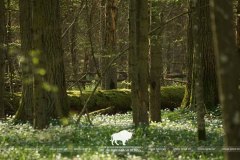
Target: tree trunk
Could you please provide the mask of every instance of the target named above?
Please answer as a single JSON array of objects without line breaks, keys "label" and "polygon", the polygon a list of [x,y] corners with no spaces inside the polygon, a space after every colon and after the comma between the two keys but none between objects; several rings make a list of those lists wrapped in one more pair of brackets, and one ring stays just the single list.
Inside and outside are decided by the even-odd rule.
[{"label": "tree trunk", "polygon": [[136,41],[136,0],[130,0],[129,9],[129,40],[130,44],[129,61],[130,71],[131,89],[131,105],[133,112],[133,123],[137,125],[138,125],[139,111],[138,112],[139,101],[137,93],[138,92],[137,75],[137,62]]},{"label": "tree trunk", "polygon": [[203,54],[202,58],[203,74],[203,84],[204,102],[207,109],[214,109],[212,108],[218,105],[218,93],[216,76],[215,59],[213,43],[212,35],[211,30],[210,9],[209,4],[209,0],[201,0],[200,2],[201,8],[199,13],[201,24],[202,25],[201,30],[201,51]]},{"label": "tree trunk", "polygon": [[[171,73],[171,69],[172,57],[173,56],[172,53],[168,52],[167,53],[167,59],[166,70],[167,74],[170,74]],[[169,50],[171,46],[170,41],[168,45],[168,50]]]},{"label": "tree trunk", "polygon": [[[75,18],[73,25],[72,23],[71,34],[71,44],[70,48],[71,52],[72,65],[73,77],[77,78],[76,77],[76,76],[79,70],[78,66],[79,68],[79,66],[77,62],[77,54],[75,46],[76,48],[76,42],[77,26],[77,18]],[[74,13],[72,13],[72,16],[74,16]]]},{"label": "tree trunk", "polygon": [[237,14],[236,18],[237,32],[237,37],[236,35],[237,39],[237,47],[239,55],[240,53],[240,0],[237,0]]},{"label": "tree trunk", "polygon": [[[101,64],[100,65],[101,71],[101,75],[103,75],[105,68],[105,57],[103,57],[105,54],[105,50],[104,45],[105,47],[105,43],[104,40],[105,42],[104,36],[105,38],[105,27],[106,29],[105,24],[106,26],[105,21],[105,0],[102,0],[100,6],[100,16],[99,14],[100,20],[100,35],[99,33],[100,41],[100,50],[101,56],[100,60]],[[101,88],[103,91],[106,87],[105,86],[105,74],[102,78],[101,83]]]},{"label": "tree trunk", "polygon": [[47,124],[47,120],[50,118],[67,117],[69,112],[69,108],[67,96],[66,92],[65,79],[65,74],[63,58],[63,54],[61,40],[61,30],[59,20],[60,16],[59,9],[59,0],[50,0],[48,1],[40,0],[38,1],[34,1],[34,15],[33,19],[34,37],[34,45],[35,53],[38,57],[38,61],[35,65],[37,72],[34,77],[34,100],[35,112],[34,127],[40,129],[45,128]]},{"label": "tree trunk", "polygon": [[4,105],[4,90],[5,92],[4,85],[4,75],[5,65],[5,51],[4,47],[5,39],[5,7],[4,0],[0,0],[0,32],[0,119],[5,118]]},{"label": "tree trunk", "polygon": [[[217,65],[219,94],[220,104],[222,108],[224,129],[225,133],[225,147],[239,146],[240,142],[240,105],[239,81],[239,77],[240,66],[239,68],[240,59],[239,55],[236,51],[236,45],[234,29],[235,27],[233,21],[233,0],[211,0],[211,5],[212,9],[211,12],[212,28],[214,44],[214,48],[216,55],[216,59]],[[228,160],[237,160],[240,156],[240,152],[225,152],[225,158]]]},{"label": "tree trunk", "polygon": [[[128,12],[126,12],[128,8],[128,5],[126,5],[126,1],[119,1],[117,5],[118,6],[118,10],[117,17],[118,17],[117,21],[118,21],[117,25],[117,29],[116,33],[117,37],[117,53],[121,53],[127,46],[126,43],[128,40],[129,33],[127,32],[129,31],[128,24],[126,27],[126,23],[129,17]],[[118,58],[117,65],[118,71],[126,71],[126,72],[128,76],[128,68],[129,70],[128,61],[128,53],[122,55]],[[129,85],[125,83],[121,83],[120,89],[127,88],[129,87]],[[120,74],[118,74],[118,78],[123,76]],[[128,78],[126,78],[125,82],[128,82]],[[128,77],[127,75],[126,77]]]},{"label": "tree trunk", "polygon": [[137,25],[136,32],[136,41],[137,45],[136,49],[137,61],[137,77],[138,89],[137,93],[139,101],[139,103],[138,107],[139,113],[138,122],[142,124],[143,125],[149,125],[148,109],[149,105],[148,84],[149,73],[148,56],[148,23],[148,1],[144,0],[137,0],[136,3],[136,27]]},{"label": "tree trunk", "polygon": [[30,53],[32,50],[32,5],[31,0],[19,0],[20,16],[20,23],[21,43],[21,53],[24,58],[24,60],[22,63],[22,78],[23,76],[22,83],[22,93],[18,111],[15,118],[17,119],[24,120],[22,121],[33,119],[33,84],[32,65],[31,60]]},{"label": "tree trunk", "polygon": [[[63,27],[62,32],[63,30],[62,42],[64,50],[64,52],[68,52],[67,53],[71,52],[71,31],[70,33],[71,29],[68,27],[72,24],[73,20],[71,10],[70,12],[71,6],[70,8],[71,4],[71,0],[65,0],[63,1],[59,1],[61,2],[60,6],[61,4],[61,20],[62,24],[61,24]],[[69,76],[70,78],[70,75]]]},{"label": "tree trunk", "polygon": [[[199,25],[201,34],[200,35],[200,50],[202,54],[202,59],[201,65],[202,63],[203,77],[203,84],[204,102],[207,109],[211,109],[218,104],[218,95],[217,84],[216,75],[215,60],[213,47],[213,43],[211,31],[210,18],[209,4],[209,0],[200,0],[199,2],[200,8],[198,12],[200,18],[199,19],[201,25],[200,26]],[[194,93],[189,94],[190,88],[190,84],[187,84],[186,88],[185,97],[183,100],[182,107],[183,108],[189,105],[190,103],[190,109],[193,109],[195,104],[194,103]],[[192,85],[191,90],[194,91],[194,74],[192,80],[190,78],[190,74],[192,74],[188,70],[189,74],[187,78],[188,82],[191,80],[192,81]],[[191,56],[188,61],[189,61],[187,65],[190,67],[195,68],[190,65],[191,61]],[[190,46],[191,44],[191,39],[188,39],[188,42]],[[191,52],[191,48],[189,48],[187,52]],[[190,36],[190,32],[189,31],[188,36]],[[189,95],[193,95],[189,98]],[[187,37],[190,38],[192,37]]]},{"label": "tree trunk", "polygon": [[[105,58],[105,65],[108,65],[113,57],[115,56],[116,52],[116,14],[117,10],[116,5],[116,1],[114,0],[106,0],[106,30],[105,35],[106,33],[105,39],[105,43],[106,55],[109,56]],[[117,71],[116,64],[115,66],[111,66],[107,72],[106,71],[105,82],[105,89],[108,90],[113,89],[117,89]]]},{"label": "tree trunk", "polygon": [[65,74],[62,45],[61,38],[60,14],[59,5],[59,0],[50,0],[48,1],[43,1],[43,6],[44,4],[43,11],[44,9],[45,28],[43,37],[45,44],[44,51],[46,54],[47,61],[48,63],[46,64],[47,68],[47,81],[51,87],[49,88],[51,88],[48,93],[48,98],[47,113],[49,117],[55,117],[53,118],[62,117],[67,117],[69,112],[69,107],[67,95],[66,91]]},{"label": "tree trunk", "polygon": [[[12,60],[13,58],[11,54],[10,53],[10,44],[12,41],[12,26],[11,28],[12,24],[12,11],[10,10],[8,10],[7,27],[6,42],[7,46],[7,50],[6,54],[8,71],[7,73],[8,73],[9,82],[10,92],[12,93],[12,97],[14,92],[13,81],[13,75],[14,77],[13,72],[14,72],[13,69],[13,60]],[[7,0],[7,7],[10,8],[11,4],[11,0]]]},{"label": "tree trunk", "polygon": [[[88,71],[89,57],[89,47],[86,47],[84,50],[84,60],[83,69],[83,73]],[[82,87],[85,89],[85,84],[87,83],[82,83]],[[84,76],[82,80],[86,80],[86,76]]]},{"label": "tree trunk", "polygon": [[[90,13],[89,11],[89,7],[87,5],[86,9],[87,18],[86,16],[87,25],[89,29],[87,35],[88,33],[88,38],[90,47],[91,55],[89,57],[89,63],[88,61],[89,70],[90,72],[94,72],[96,67],[96,69],[98,73],[97,59],[96,61],[95,55],[95,51],[93,43],[94,36],[93,35],[93,31],[92,27],[93,29],[94,19],[94,14],[96,10],[96,7],[97,3],[93,2],[92,2],[90,10]],[[93,75],[89,75],[89,78],[94,78],[94,76]],[[88,5],[87,0],[86,2],[86,6],[87,4]]]},{"label": "tree trunk", "polygon": [[[158,30],[151,38],[151,43],[150,41],[151,46],[150,65],[150,89],[149,104],[150,120],[153,121],[157,122],[161,122],[161,105],[160,101],[161,97],[160,91],[161,83],[160,81],[162,72],[162,66],[161,61],[162,61],[161,57],[162,53],[161,47],[162,49],[160,35],[161,34]],[[160,25],[159,24],[158,13],[152,11],[150,11],[154,13],[151,13],[152,26],[150,27],[155,28]],[[156,7],[160,6],[160,3],[158,2],[152,2],[152,4],[151,8],[154,7],[152,8],[156,9]]]},{"label": "tree trunk", "polygon": [[185,90],[185,94],[182,102],[181,107],[184,108],[190,105],[191,91],[192,85],[193,67],[193,56],[194,48],[192,30],[192,12],[191,14],[192,9],[191,6],[192,0],[188,0],[188,7],[189,15],[188,13],[187,36],[187,47],[186,64],[186,68],[187,72],[186,76],[187,82]]},{"label": "tree trunk", "polygon": [[33,97],[34,99],[34,128],[38,129],[42,129],[46,127],[47,126],[46,105],[47,107],[46,95],[46,91],[42,88],[43,82],[47,81],[46,80],[46,68],[45,68],[47,61],[46,54],[44,51],[44,46],[43,42],[44,42],[43,38],[44,30],[44,24],[43,9],[42,0],[33,0],[33,51],[31,55],[35,61],[33,61],[34,85],[33,89],[34,91]]},{"label": "tree trunk", "polygon": [[202,41],[201,42],[201,37],[203,33],[202,31],[204,23],[203,25],[201,22],[200,14],[199,10],[201,6],[201,0],[196,0],[198,1],[192,2],[193,8],[193,31],[194,47],[194,51],[195,71],[195,86],[197,109],[197,114],[198,134],[198,140],[206,140],[205,122],[204,117],[204,108],[203,81],[203,76],[202,59],[203,53],[201,49],[201,45]]}]

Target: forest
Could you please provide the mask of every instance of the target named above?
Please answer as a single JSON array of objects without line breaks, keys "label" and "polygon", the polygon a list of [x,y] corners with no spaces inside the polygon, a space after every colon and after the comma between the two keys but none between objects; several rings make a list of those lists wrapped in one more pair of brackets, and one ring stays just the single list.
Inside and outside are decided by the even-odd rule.
[{"label": "forest", "polygon": [[0,160],[57,159],[117,159],[215,159],[238,160],[240,156],[240,28],[240,0],[0,0]]}]

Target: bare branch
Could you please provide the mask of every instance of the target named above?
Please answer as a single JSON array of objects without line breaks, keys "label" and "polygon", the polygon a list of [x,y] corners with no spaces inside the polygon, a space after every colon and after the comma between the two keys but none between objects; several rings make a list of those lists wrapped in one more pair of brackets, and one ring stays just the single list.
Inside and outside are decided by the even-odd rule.
[{"label": "bare branch", "polygon": [[82,11],[85,7],[85,4],[81,9],[76,17],[75,17],[73,21],[69,26],[64,32],[61,37],[63,38],[66,33],[71,27],[75,22],[78,17],[81,13]]},{"label": "bare branch", "polygon": [[94,89],[91,94],[88,98],[84,105],[84,106],[81,112],[80,113],[76,123],[77,125],[80,121],[81,117],[87,108],[87,105],[89,101],[95,92],[102,79],[102,78],[106,73],[114,62],[122,55],[131,48],[129,47],[121,53],[116,56],[108,65],[104,72],[98,81]]}]

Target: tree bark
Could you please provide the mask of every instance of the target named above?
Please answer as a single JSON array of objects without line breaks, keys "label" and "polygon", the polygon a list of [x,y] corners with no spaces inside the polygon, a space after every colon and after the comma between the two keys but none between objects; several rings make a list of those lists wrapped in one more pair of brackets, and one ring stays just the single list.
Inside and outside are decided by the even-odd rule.
[{"label": "tree bark", "polygon": [[46,107],[47,105],[46,96],[46,92],[42,87],[43,82],[46,81],[46,74],[45,76],[46,68],[45,69],[47,57],[46,59],[46,54],[44,51],[44,46],[43,42],[44,42],[43,38],[44,30],[44,24],[43,9],[42,0],[33,0],[33,51],[31,55],[35,61],[35,63],[33,60],[34,67],[33,65],[34,79],[34,86],[33,88],[34,92],[33,96],[34,100],[34,122],[33,124],[35,129],[42,129],[46,127],[47,125]]},{"label": "tree bark", "polygon": [[[10,92],[12,93],[12,97],[14,93],[13,80],[14,73],[13,68],[13,58],[11,54],[10,53],[10,44],[12,41],[12,14],[11,10],[8,10],[7,19],[7,29],[6,40],[7,50],[6,54],[7,62],[8,72],[7,72],[8,74],[9,82]],[[11,0],[7,0],[7,7],[10,8],[11,4]]]},{"label": "tree bark", "polygon": [[69,107],[67,95],[66,91],[65,74],[62,45],[61,36],[60,15],[59,4],[59,0],[50,0],[48,1],[43,1],[44,8],[43,6],[44,13],[45,25],[45,26],[43,38],[45,43],[44,51],[46,54],[47,61],[48,63],[46,64],[47,68],[47,83],[49,83],[51,87],[51,88],[48,93],[48,98],[47,113],[49,117],[55,117],[53,118],[62,117],[67,117],[69,112]]},{"label": "tree bark", "polygon": [[203,54],[202,58],[203,76],[203,84],[204,102],[207,109],[214,109],[212,108],[218,105],[218,94],[217,83],[215,61],[213,42],[211,30],[210,9],[209,4],[209,0],[201,0],[200,2],[201,8],[199,13],[201,26],[201,46],[201,51]]},{"label": "tree bark", "polygon": [[198,134],[198,140],[206,140],[205,122],[204,117],[204,108],[203,81],[203,76],[202,59],[203,53],[201,49],[201,37],[200,39],[202,32],[202,26],[200,18],[199,10],[201,6],[201,0],[196,0],[198,1],[192,2],[193,8],[193,29],[194,47],[194,51],[195,71],[195,88],[196,94],[197,110],[197,114]]},{"label": "tree bark", "polygon": [[[106,0],[106,15],[105,17],[106,19],[105,44],[106,53],[105,54],[109,57],[105,57],[105,65],[108,65],[116,54],[116,14],[117,10],[116,1],[114,0]],[[105,89],[108,90],[113,89],[117,89],[117,71],[116,64],[115,66],[111,66],[107,72],[106,71],[105,80]]]},{"label": "tree bark", "polygon": [[[100,74],[99,71],[97,61],[95,57],[95,50],[93,41],[94,37],[93,31],[92,27],[93,29],[94,19],[94,14],[96,10],[97,6],[97,3],[96,3],[92,1],[91,8],[87,7],[86,6],[86,10],[87,18],[86,16],[87,25],[89,29],[87,33],[88,35],[88,37],[90,48],[91,53],[89,57],[89,63],[88,61],[89,70],[90,72],[94,72],[96,68],[96,71],[99,77],[100,77],[99,74]],[[90,78],[93,78],[93,75],[89,75]],[[87,0],[86,3],[88,6]],[[89,10],[90,8],[90,12]]]},{"label": "tree bark", "polygon": [[[161,97],[160,91],[161,83],[160,81],[162,72],[162,63],[161,65],[162,57],[162,49],[160,35],[161,34],[160,32],[161,30],[157,31],[159,32],[155,32],[155,34],[153,34],[150,41],[151,47],[150,52],[151,50],[150,61],[150,89],[149,104],[150,120],[153,121],[157,122],[161,122],[161,105],[160,101]],[[152,23],[151,21],[152,26],[150,27],[155,28],[158,26],[159,26],[159,22],[158,13],[151,11],[154,13],[151,13],[151,17]],[[156,9],[156,7],[160,6],[160,3],[158,2],[152,2],[152,4],[151,8],[154,7],[152,8]]]},{"label": "tree bark", "polygon": [[[83,76],[85,71],[86,73],[88,69],[89,59],[89,47],[87,46],[84,50],[84,57],[83,72]],[[87,83],[82,83],[82,86],[85,90],[85,84]],[[86,82],[86,76],[84,76],[82,80],[85,80]]]},{"label": "tree bark", "polygon": [[79,70],[78,66],[77,57],[76,46],[76,42],[77,26],[78,16],[75,16],[74,13],[75,10],[73,2],[72,3],[72,7],[74,8],[72,12],[72,14],[69,14],[75,18],[71,19],[74,21],[71,27],[71,42],[70,49],[71,53],[72,65],[73,77],[77,78],[74,76],[76,76]]},{"label": "tree bark", "polygon": [[23,76],[22,83],[22,93],[18,111],[16,114],[15,118],[24,121],[33,119],[33,84],[32,65],[31,60],[30,53],[32,50],[32,4],[31,0],[19,0],[20,16],[20,23],[21,43],[21,53],[23,58],[24,56],[24,60],[22,63],[22,78]]},{"label": "tree bark", "polygon": [[59,20],[60,16],[59,7],[59,0],[50,0],[48,1],[41,0],[37,1],[34,1],[33,27],[34,29],[34,44],[35,54],[39,62],[35,64],[35,70],[39,71],[34,75],[34,100],[35,112],[34,127],[40,129],[46,128],[47,123],[48,118],[59,118],[67,117],[69,112],[69,108],[66,90],[65,79],[65,74],[63,58],[63,53],[61,41],[61,30]]},{"label": "tree bark", "polygon": [[[216,76],[215,59],[213,47],[213,43],[211,31],[210,19],[209,0],[200,0],[199,3],[200,7],[198,12],[199,20],[201,25],[199,27],[201,34],[199,35],[200,37],[200,50],[202,54],[201,62],[203,71],[203,85],[204,101],[206,108],[211,110],[214,107],[218,104],[218,96],[217,83]],[[183,99],[182,108],[186,107],[186,106],[190,105],[190,109],[193,109],[195,104],[194,103],[194,75],[193,75],[191,80],[190,76],[191,72],[190,73],[190,68],[189,68],[187,80],[192,83],[191,89],[191,93],[189,95],[190,89],[190,84],[188,83],[186,87],[185,98]],[[191,55],[188,55],[188,67],[194,68],[195,67],[189,64],[192,62]],[[192,44],[191,43],[191,34],[188,30],[188,38],[189,48]],[[190,47],[187,52],[192,52]],[[188,3],[192,3],[191,1]],[[191,27],[193,26],[188,26]],[[196,73],[191,73],[194,74]]]},{"label": "tree bark", "polygon": [[[103,57],[105,54],[105,49],[104,44],[105,44],[104,40],[105,41],[104,37],[105,37],[106,26],[105,21],[105,0],[102,0],[100,6],[100,16],[99,14],[100,22],[100,35],[99,33],[100,41],[100,50],[101,56],[100,60],[101,64],[100,67],[101,71],[101,75],[103,75],[105,68],[105,58]],[[101,82],[101,88],[103,91],[106,87],[105,86],[105,76],[103,76]]]},{"label": "tree bark", "polygon": [[236,35],[237,41],[237,47],[239,55],[240,53],[240,0],[237,0],[237,13],[236,18],[237,32],[237,37]]},{"label": "tree bark", "polygon": [[0,32],[0,119],[5,118],[4,105],[4,93],[5,89],[4,86],[4,82],[5,60],[5,51],[4,47],[5,39],[5,7],[4,0],[0,0]]},{"label": "tree bark", "polygon": [[187,82],[185,90],[185,94],[182,102],[181,107],[184,108],[190,105],[191,91],[192,85],[193,67],[193,56],[194,48],[192,30],[192,10],[191,6],[192,0],[188,0],[188,12],[189,10],[188,16],[187,33],[187,47],[186,64],[186,71],[187,69],[186,78]]},{"label": "tree bark", "polygon": [[[234,21],[233,14],[233,0],[211,0],[211,12],[212,28],[215,54],[216,56],[219,93],[220,104],[222,108],[223,120],[225,135],[225,146],[229,147],[234,146],[239,146],[240,142],[240,105],[239,80],[239,76],[240,66],[239,68],[240,59],[239,55],[236,51],[236,42],[234,30],[234,26],[233,21]],[[240,156],[240,152],[225,152],[225,158],[228,160],[237,160]]]},{"label": "tree bark", "polygon": [[137,75],[137,62],[136,41],[136,0],[130,0],[129,9],[129,39],[130,45],[129,43],[130,48],[129,57],[130,75],[131,85],[131,104],[133,112],[133,123],[138,126],[139,110],[138,112],[139,101],[137,93],[138,92]]},{"label": "tree bark", "polygon": [[136,49],[137,61],[137,82],[138,86],[137,95],[139,100],[138,111],[139,111],[138,120],[139,124],[145,125],[149,125],[148,109],[149,105],[148,84],[149,73],[148,56],[148,23],[149,25],[148,18],[148,2],[145,0],[137,0],[136,3],[136,41],[137,45]]}]

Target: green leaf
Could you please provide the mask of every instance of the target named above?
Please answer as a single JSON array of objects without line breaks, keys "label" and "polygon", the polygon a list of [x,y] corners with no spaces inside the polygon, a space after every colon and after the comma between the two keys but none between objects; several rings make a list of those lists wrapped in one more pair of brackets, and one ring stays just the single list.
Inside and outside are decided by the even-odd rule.
[{"label": "green leaf", "polygon": [[47,91],[51,91],[51,87],[49,83],[45,82],[43,82],[42,87],[44,89]]},{"label": "green leaf", "polygon": [[39,74],[43,76],[44,75],[46,74],[46,70],[44,69],[39,69]]},{"label": "green leaf", "polygon": [[29,55],[33,57],[37,56],[41,53],[40,52],[39,50],[34,50],[30,51]]},{"label": "green leaf", "polygon": [[68,119],[66,118],[62,118],[62,125],[67,125],[68,123]]},{"label": "green leaf", "polygon": [[37,65],[35,64],[39,64],[39,62],[38,58],[34,57],[32,58],[33,64]]}]

